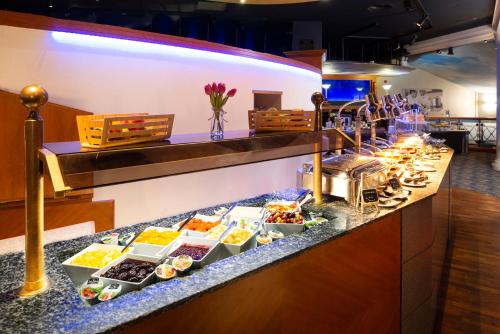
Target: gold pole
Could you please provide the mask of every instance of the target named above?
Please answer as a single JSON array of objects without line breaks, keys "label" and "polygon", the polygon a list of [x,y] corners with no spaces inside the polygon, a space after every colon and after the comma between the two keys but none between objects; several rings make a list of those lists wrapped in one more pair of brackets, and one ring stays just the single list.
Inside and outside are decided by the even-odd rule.
[{"label": "gold pole", "polygon": [[24,284],[18,295],[22,297],[27,297],[41,293],[49,288],[49,282],[44,270],[43,233],[44,229],[43,164],[37,154],[42,147],[43,139],[43,121],[39,114],[41,108],[48,100],[48,94],[42,87],[34,85],[25,87],[21,92],[20,97],[21,103],[27,108],[29,115],[25,122],[25,240],[25,277]]},{"label": "gold pole", "polygon": [[[315,204],[318,205],[323,203],[322,184],[322,136],[320,132],[320,142],[315,145],[315,151],[318,152],[313,154],[313,195],[315,200]],[[312,94],[311,101],[315,106],[315,110],[317,114],[317,120],[316,127],[317,131],[322,131],[322,114],[321,105],[325,100],[323,94],[318,92]]]},{"label": "gold pole", "polygon": [[360,116],[356,116],[355,119],[355,149],[356,153],[360,153],[361,149],[361,120]]}]

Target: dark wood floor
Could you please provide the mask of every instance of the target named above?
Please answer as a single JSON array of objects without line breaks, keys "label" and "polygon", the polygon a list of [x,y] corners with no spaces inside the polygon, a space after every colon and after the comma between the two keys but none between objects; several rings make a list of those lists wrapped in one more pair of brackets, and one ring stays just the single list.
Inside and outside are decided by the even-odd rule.
[{"label": "dark wood floor", "polygon": [[471,333],[500,333],[500,198],[462,189],[453,189],[452,206],[453,241],[450,246],[448,260],[445,270],[445,277],[447,274],[447,284],[442,284],[440,291],[442,299],[440,310],[442,315],[437,322],[435,334],[444,333]]}]

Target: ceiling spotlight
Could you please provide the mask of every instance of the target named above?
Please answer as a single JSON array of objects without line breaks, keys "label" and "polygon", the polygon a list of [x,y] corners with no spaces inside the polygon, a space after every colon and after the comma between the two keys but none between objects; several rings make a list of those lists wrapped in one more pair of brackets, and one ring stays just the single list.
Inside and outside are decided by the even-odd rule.
[{"label": "ceiling spotlight", "polygon": [[486,44],[488,43],[488,40],[483,40],[483,43]]},{"label": "ceiling spotlight", "polygon": [[399,40],[396,45],[395,51],[396,50],[397,51],[401,50],[401,44]]},{"label": "ceiling spotlight", "polygon": [[387,80],[384,80],[384,85],[383,83],[382,87],[386,92],[387,93],[392,87],[393,86],[389,83],[388,82]]},{"label": "ceiling spotlight", "polygon": [[454,55],[454,52],[453,47],[449,47],[448,50],[448,55]]},{"label": "ceiling spotlight", "polygon": [[443,51],[439,50],[434,51],[438,54],[442,54],[442,52]]},{"label": "ceiling spotlight", "polygon": [[48,6],[49,8],[53,8],[53,2],[51,1],[49,1],[49,5]]},{"label": "ceiling spotlight", "polygon": [[245,3],[246,0],[240,0],[240,3],[243,3],[241,4]]},{"label": "ceiling spotlight", "polygon": [[417,28],[421,30],[423,29],[425,24],[429,19],[429,15],[425,15],[420,21],[416,22],[416,24]]}]

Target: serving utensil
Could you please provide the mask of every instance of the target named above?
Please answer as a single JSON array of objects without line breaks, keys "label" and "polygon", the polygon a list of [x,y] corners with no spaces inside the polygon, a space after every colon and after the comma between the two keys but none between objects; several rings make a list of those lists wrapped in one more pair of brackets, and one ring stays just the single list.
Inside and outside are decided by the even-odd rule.
[{"label": "serving utensil", "polygon": [[178,228],[177,231],[179,231],[190,221],[196,216],[197,212],[198,211],[193,211],[184,222],[181,223]]},{"label": "serving utensil", "polygon": [[140,234],[141,233],[137,233],[125,246],[121,251],[121,253],[124,253],[127,248],[131,245]]},{"label": "serving utensil", "polygon": [[299,207],[301,207],[308,202],[313,199],[313,196],[311,192],[310,192],[302,199],[303,200],[298,203]]},{"label": "serving utensil", "polygon": [[207,253],[207,254],[211,252],[212,249],[218,245],[229,232],[231,229],[237,225],[237,223],[236,221],[232,221],[227,227],[226,229],[219,237],[213,245],[209,250]]},{"label": "serving utensil", "polygon": [[239,202],[235,202],[220,218],[221,222],[235,207],[239,204]]},{"label": "serving utensil", "polygon": [[311,190],[306,190],[306,191],[299,195],[295,200],[295,202],[297,202],[299,206],[301,206],[311,199],[312,199],[312,194]]}]

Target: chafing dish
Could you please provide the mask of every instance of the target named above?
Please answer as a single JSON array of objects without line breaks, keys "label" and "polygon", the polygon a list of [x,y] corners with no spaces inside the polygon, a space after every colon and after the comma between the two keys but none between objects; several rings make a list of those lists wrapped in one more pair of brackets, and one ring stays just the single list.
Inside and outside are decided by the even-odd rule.
[{"label": "chafing dish", "polygon": [[[328,157],[325,157],[322,161],[322,175],[323,193],[343,198],[349,203],[354,205],[356,200],[361,175],[363,172],[363,188],[377,188],[383,186],[386,181],[386,167],[377,159],[356,154],[345,154]],[[304,163],[302,168],[297,171],[297,182],[299,186],[303,188],[312,189],[313,181],[312,171],[313,167],[312,162]]]}]

